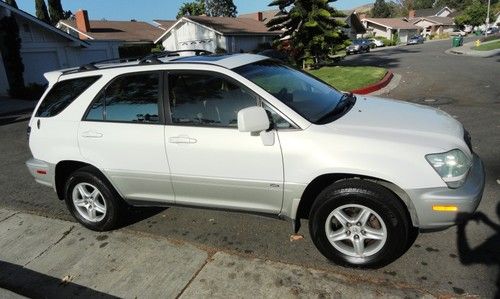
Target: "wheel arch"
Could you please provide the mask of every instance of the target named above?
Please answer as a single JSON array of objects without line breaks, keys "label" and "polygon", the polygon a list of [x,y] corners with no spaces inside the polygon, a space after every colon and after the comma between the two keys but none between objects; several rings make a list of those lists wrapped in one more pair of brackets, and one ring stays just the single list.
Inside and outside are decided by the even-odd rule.
[{"label": "wheel arch", "polygon": [[355,179],[371,181],[386,188],[398,198],[404,205],[414,227],[418,227],[419,225],[418,218],[415,207],[407,193],[397,185],[389,181],[374,177],[363,175],[344,173],[329,173],[327,174],[319,175],[308,184],[301,196],[296,210],[293,217],[294,221],[300,221],[300,219],[308,219],[312,205],[321,191],[328,186],[334,183],[342,180]]},{"label": "wheel arch", "polygon": [[55,188],[57,195],[60,200],[64,200],[64,194],[65,190],[64,189],[66,181],[69,175],[75,171],[84,167],[91,167],[93,171],[103,176],[106,180],[109,185],[119,193],[105,173],[95,166],[86,162],[74,160],[64,160],[58,162],[55,167],[55,177],[54,175]]}]

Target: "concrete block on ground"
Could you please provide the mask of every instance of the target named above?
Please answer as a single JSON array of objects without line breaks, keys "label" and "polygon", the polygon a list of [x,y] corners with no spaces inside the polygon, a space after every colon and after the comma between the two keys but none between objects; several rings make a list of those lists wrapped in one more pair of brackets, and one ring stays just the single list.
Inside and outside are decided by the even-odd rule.
[{"label": "concrete block on ground", "polygon": [[[29,269],[42,273],[49,274],[53,277],[66,278],[76,285],[85,287],[88,294],[93,295],[97,292],[124,298],[172,298],[177,296],[205,263],[208,256],[206,252],[186,244],[173,244],[164,239],[138,235],[134,233],[117,231],[104,233],[98,233],[90,231],[79,226],[41,257],[28,265]],[[54,287],[44,287],[47,294],[58,294],[59,285]]]},{"label": "concrete block on ground", "polygon": [[26,265],[47,250],[49,247],[58,242],[64,235],[68,233],[75,224],[65,221],[63,221],[25,214],[16,214],[0,223],[0,260],[19,265]]},{"label": "concrete block on ground", "polygon": [[344,276],[342,276],[292,265],[276,262],[245,258],[217,252],[208,264],[203,268],[182,295],[183,298],[306,298],[371,298],[375,297],[394,298],[404,297],[408,298],[433,297],[416,291],[392,289],[354,280],[350,280]]}]

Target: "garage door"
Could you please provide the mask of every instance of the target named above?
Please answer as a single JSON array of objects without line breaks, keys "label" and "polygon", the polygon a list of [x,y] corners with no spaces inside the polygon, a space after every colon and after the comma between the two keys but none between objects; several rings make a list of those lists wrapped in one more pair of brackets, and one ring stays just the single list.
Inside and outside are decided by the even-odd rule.
[{"label": "garage door", "polygon": [[38,83],[43,84],[47,83],[43,75],[45,73],[54,70],[61,69],[59,62],[58,56],[56,51],[42,51],[38,52],[23,52],[22,55],[23,63],[25,67],[24,76],[25,84],[34,83]]}]

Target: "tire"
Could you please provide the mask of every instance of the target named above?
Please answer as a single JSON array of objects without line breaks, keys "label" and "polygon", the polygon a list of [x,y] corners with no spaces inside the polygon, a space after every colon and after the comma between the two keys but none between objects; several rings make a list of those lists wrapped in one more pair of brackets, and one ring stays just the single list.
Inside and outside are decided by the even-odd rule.
[{"label": "tire", "polygon": [[[324,256],[336,264],[349,267],[376,268],[389,264],[400,256],[408,249],[407,244],[411,242],[412,226],[405,207],[393,193],[384,187],[372,182],[358,179],[351,179],[334,183],[321,192],[312,205],[309,217],[309,228],[311,237],[315,245]],[[367,215],[358,222],[351,222],[359,215]],[[339,217],[341,211],[346,218]],[[344,224],[340,223],[339,218],[344,220]],[[326,235],[331,235],[332,241]],[[355,248],[354,244],[361,244]]]},{"label": "tire", "polygon": [[[74,218],[81,224],[90,230],[99,231],[107,231],[118,227],[120,221],[120,217],[123,213],[125,205],[122,199],[104,176],[92,167],[84,167],[72,173],[68,178],[65,185],[65,201],[68,209]],[[83,196],[82,192],[87,195]]]},{"label": "tire", "polygon": [[366,51],[368,54],[371,50],[370,47],[368,47]]}]

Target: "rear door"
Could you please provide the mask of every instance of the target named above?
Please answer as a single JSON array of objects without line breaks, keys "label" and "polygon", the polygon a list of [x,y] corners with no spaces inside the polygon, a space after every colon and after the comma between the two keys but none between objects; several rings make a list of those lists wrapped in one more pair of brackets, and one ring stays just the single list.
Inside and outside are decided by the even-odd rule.
[{"label": "rear door", "polygon": [[168,73],[168,89],[169,99],[167,125],[165,129],[166,146],[177,204],[195,205],[278,214],[281,209],[283,194],[283,167],[281,150],[277,134],[274,130],[275,144],[268,146],[264,145],[259,135],[239,132],[237,128],[237,112],[244,108],[258,105],[258,97],[237,82],[218,73],[194,71],[173,71]]},{"label": "rear door", "polygon": [[173,202],[174,198],[170,178],[169,167],[165,151],[164,136],[163,95],[163,72],[156,71],[126,74],[113,79],[100,93],[93,102],[86,113],[80,125],[78,133],[79,144],[82,155],[90,162],[106,172],[114,185],[126,199],[142,201]]}]

